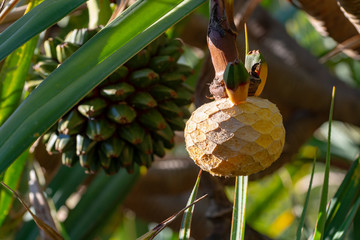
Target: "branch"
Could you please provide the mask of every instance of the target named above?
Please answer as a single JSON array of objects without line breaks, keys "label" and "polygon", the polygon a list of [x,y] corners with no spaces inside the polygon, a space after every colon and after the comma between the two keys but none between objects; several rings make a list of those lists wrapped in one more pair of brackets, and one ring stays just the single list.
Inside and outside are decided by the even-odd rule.
[{"label": "branch", "polygon": [[338,3],[344,13],[344,14],[355,27],[359,33],[360,31],[360,1],[358,0],[337,0]]},{"label": "branch", "polygon": [[[336,0],[329,0],[325,1],[321,0],[299,0],[298,2],[300,3],[302,8],[309,16],[310,21],[318,32],[325,36],[329,36],[333,38],[336,42],[341,43],[359,33],[354,26],[344,14],[339,7]],[[355,59],[360,59],[360,49],[358,48],[354,50],[346,50],[343,52]]]}]

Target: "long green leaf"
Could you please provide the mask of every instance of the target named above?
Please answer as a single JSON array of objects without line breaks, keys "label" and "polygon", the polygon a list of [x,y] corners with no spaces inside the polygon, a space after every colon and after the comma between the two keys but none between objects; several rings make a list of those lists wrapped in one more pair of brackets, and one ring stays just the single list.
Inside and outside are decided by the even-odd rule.
[{"label": "long green leaf", "polygon": [[[13,189],[17,189],[17,185],[19,184],[19,180],[24,168],[28,155],[28,151],[26,151],[8,168],[4,175],[3,182]],[[1,187],[0,194],[0,227],[3,223],[3,222],[8,214],[9,211],[13,202],[13,196],[6,190],[2,188]]]},{"label": "long green leaf", "polygon": [[360,159],[359,157],[353,164],[351,168],[346,175],[343,181],[331,202],[330,205],[328,216],[325,227],[325,239],[333,239],[334,235],[339,235],[339,230],[344,223],[348,218],[349,213],[353,207],[355,202],[360,198],[360,177],[359,173],[360,171],[360,167],[359,163]]},{"label": "long green leaf", "polygon": [[331,102],[329,117],[328,138],[328,144],[325,169],[323,186],[321,196],[321,198],[319,210],[317,222],[314,235],[314,240],[320,240],[324,239],[324,234],[326,218],[327,214],[326,213],[326,209],[328,194],[329,179],[330,163],[330,155],[331,133],[331,124],[333,115],[334,103],[335,91],[335,87],[333,87]]},{"label": "long green leaf", "polygon": [[360,208],[358,209],[353,221],[353,225],[352,228],[353,232],[353,236],[360,236]]},{"label": "long green leaf", "polygon": [[[185,210],[183,217],[179,234],[179,239],[183,240],[186,239],[190,239],[191,223],[193,212],[194,210],[194,206],[192,206]],[[192,191],[189,197],[188,201],[186,205],[190,205],[191,204],[195,201],[199,186],[201,177],[202,170],[200,170],[196,181]]]},{"label": "long green leaf", "polygon": [[11,163],[18,156],[42,134],[49,128],[64,114],[82,98],[118,67],[144,47],[151,41],[172,25],[188,14],[206,0],[172,0],[162,1],[144,0],[136,2],[121,15],[107,26],[84,45],[40,84],[9,118],[0,129],[0,173],[4,171]]},{"label": "long green leaf", "polygon": [[132,174],[128,174],[125,169],[120,170],[120,172],[113,176],[107,176],[104,172],[100,172],[99,174],[88,188],[86,192],[82,197],[80,201],[74,209],[70,213],[65,222],[65,226],[70,236],[70,239],[94,239],[87,235],[100,224],[106,216],[111,214],[116,207],[123,201],[132,188],[133,185],[139,176],[139,169],[137,166]]},{"label": "long green leaf", "polygon": [[328,212],[326,224],[326,229],[329,228],[330,223],[332,222],[338,212],[339,209],[342,202],[344,202],[343,200],[348,194],[354,195],[358,189],[359,182],[360,180],[358,176],[358,172],[360,171],[360,156],[358,159],[354,161],[351,167],[348,171],[346,175],[331,201],[330,202]]},{"label": "long green leaf", "polygon": [[[23,89],[28,71],[30,67],[31,61],[38,39],[38,37],[35,37],[7,57],[1,69],[0,76],[0,127],[5,121],[17,107],[19,105],[22,94]],[[29,3],[26,13],[33,9],[37,5],[43,1],[41,0],[34,0]]]},{"label": "long green leaf", "polygon": [[65,166],[61,166],[56,175],[52,180],[48,187],[50,191],[49,195],[53,201],[57,209],[64,205],[69,196],[78,189],[79,185],[83,182],[88,175],[84,173],[84,168],[81,167],[80,164],[77,164],[71,168]]},{"label": "long green leaf", "polygon": [[314,158],[313,165],[310,180],[306,196],[304,206],[303,205],[303,210],[300,218],[300,222],[297,229],[296,240],[300,240],[301,238],[301,234],[303,226],[305,221],[305,217],[307,209],[310,196],[310,194],[312,186],[313,179],[315,170],[316,160],[316,154]]},{"label": "long green leaf", "polygon": [[359,208],[360,204],[360,197],[358,197],[356,201],[353,206],[352,206],[348,215],[342,223],[340,227],[339,227],[334,235],[333,240],[343,240],[345,237],[346,233],[350,226]]},{"label": "long green leaf", "polygon": [[0,60],[4,59],[8,55],[30,39],[49,27],[54,24],[83,3],[87,0],[45,0],[45,1],[33,9],[18,20],[0,34]]},{"label": "long green leaf", "polygon": [[35,49],[37,43],[38,37],[35,37],[7,57],[0,73],[0,125],[2,125],[5,121],[18,106],[21,98],[23,89],[25,82],[26,76],[30,67],[31,59]]},{"label": "long green leaf", "polygon": [[[37,43],[38,37],[35,37],[11,54],[5,61],[1,69],[0,76],[0,127],[16,108],[20,101],[27,73],[30,66],[32,57]],[[13,189],[17,189],[18,184],[25,165],[28,154],[27,150],[8,168],[4,175],[3,182]],[[13,201],[13,197],[4,189],[0,189],[0,227],[7,216]],[[31,0],[26,11],[27,13],[43,0]]]},{"label": "long green leaf", "polygon": [[230,239],[233,240],[240,240],[244,239],[245,227],[245,217],[246,201],[247,191],[248,181],[248,177],[246,176],[237,176],[236,179],[235,188],[233,213],[231,231],[231,235]]}]

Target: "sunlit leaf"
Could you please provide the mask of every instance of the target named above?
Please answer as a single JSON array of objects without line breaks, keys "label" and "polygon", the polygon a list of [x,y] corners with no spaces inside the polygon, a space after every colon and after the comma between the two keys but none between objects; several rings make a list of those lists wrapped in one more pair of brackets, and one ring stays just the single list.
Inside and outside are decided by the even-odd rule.
[{"label": "sunlit leaf", "polygon": [[[191,223],[193,213],[194,209],[194,206],[189,207],[191,208],[186,209],[183,216],[179,234],[179,239],[190,239]],[[189,205],[193,203],[196,198],[200,182],[202,170],[200,170],[195,184],[191,193],[188,200],[187,205]]]},{"label": "sunlit leaf", "polygon": [[248,181],[248,177],[246,176],[237,176],[236,179],[235,187],[234,202],[233,215],[232,220],[231,235],[230,239],[233,240],[239,240],[244,239],[245,229],[245,217],[246,201],[247,191]]},{"label": "sunlit leaf", "polygon": [[311,173],[310,180],[306,196],[304,204],[302,213],[301,215],[299,224],[297,230],[296,239],[299,240],[301,239],[301,235],[302,229],[304,225],[305,219],[306,214],[309,201],[311,189],[312,188],[312,184],[315,170],[316,160],[316,155],[315,155],[313,163],[313,165]]},{"label": "sunlit leaf", "polygon": [[333,87],[331,102],[329,117],[328,138],[328,145],[327,150],[326,161],[324,177],[323,185],[322,189],[321,198],[318,216],[316,227],[315,226],[314,240],[319,240],[324,238],[324,233],[326,218],[326,209],[328,194],[329,179],[330,163],[330,156],[331,134],[331,124],[333,115],[334,103],[335,91],[335,87]]}]

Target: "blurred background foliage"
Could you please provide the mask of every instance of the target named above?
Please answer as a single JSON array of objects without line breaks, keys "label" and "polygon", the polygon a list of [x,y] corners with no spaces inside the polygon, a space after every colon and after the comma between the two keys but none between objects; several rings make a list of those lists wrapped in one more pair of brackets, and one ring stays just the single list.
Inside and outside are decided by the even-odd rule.
[{"label": "blurred background foliage", "polygon": [[[143,219],[131,206],[131,201],[142,201],[147,195],[135,195],[130,193],[138,178],[143,178],[148,172],[143,166],[130,175],[124,171],[112,176],[106,176],[103,171],[95,175],[86,175],[78,164],[74,168],[59,167],[59,158],[46,156],[39,146],[35,154],[29,154],[17,191],[28,202],[28,172],[33,166],[33,161],[40,161],[37,172],[52,213],[65,238],[70,239],[135,239],[150,230],[164,216],[153,216],[155,220]],[[246,215],[247,224],[257,231],[273,239],[294,239],[307,192],[313,159],[316,155],[319,160],[316,166],[304,231],[304,239],[310,236],[316,223],[324,171],[324,161],[326,153],[327,123],[324,123],[300,149],[292,161],[272,174],[255,181],[249,181]],[[321,36],[309,22],[306,13],[284,0],[263,0],[260,5],[265,9],[286,28],[287,32],[304,48],[319,59],[336,46],[335,40]],[[338,164],[331,168],[329,197],[333,196],[345,175],[347,170],[360,151],[360,131],[359,127],[338,121],[333,123],[332,132],[331,154]],[[8,214],[0,212],[6,216],[0,228],[0,239],[37,239],[39,232],[31,217],[18,202],[14,201]],[[347,84],[355,88],[360,87],[360,63],[341,53],[328,60],[325,64],[332,73]],[[89,20],[89,14],[85,5],[77,10],[40,35],[39,43],[51,36],[63,37],[70,29],[87,27]],[[179,61],[195,68],[195,74],[186,82],[195,89],[207,50],[186,43],[184,55]],[[186,28],[191,28],[189,19],[195,15],[208,19],[208,4],[204,4],[191,15],[168,30],[167,34],[172,38],[180,37]],[[176,159],[187,158],[186,152],[181,132],[178,132],[175,149],[167,152],[166,159],[175,164],[167,166],[176,170]],[[155,239],[177,239],[179,224],[166,229]],[[159,208],[166,210],[172,203],[172,198],[166,198],[168,192],[159,193],[159,199],[163,196],[162,200],[154,200],[151,204],[159,204]],[[225,187],[228,198],[232,202],[234,188],[231,184]],[[162,163],[155,166],[155,168],[167,167]],[[347,239],[355,239],[352,234],[351,230]],[[191,188],[185,190],[185,196],[190,194]],[[163,186],[154,186],[157,192]],[[201,201],[195,208],[195,213],[201,205]],[[38,44],[37,52],[43,51]],[[195,182],[196,173],[190,181]],[[189,110],[194,110],[196,106],[192,105]],[[184,198],[182,207],[186,204],[186,198]],[[182,206],[177,203],[176,210]],[[27,3],[23,0],[19,5]]]}]

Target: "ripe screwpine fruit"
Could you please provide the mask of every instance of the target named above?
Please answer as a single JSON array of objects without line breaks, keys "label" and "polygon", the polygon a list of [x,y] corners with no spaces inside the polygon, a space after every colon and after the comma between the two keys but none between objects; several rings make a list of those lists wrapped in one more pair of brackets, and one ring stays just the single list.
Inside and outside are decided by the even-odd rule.
[{"label": "ripe screwpine fruit", "polygon": [[[177,40],[170,40],[163,34],[152,43],[119,68],[83,99],[58,121],[43,137],[48,153],[62,153],[62,163],[72,167],[77,161],[90,173],[95,172],[101,167],[109,174],[116,173],[122,166],[131,172],[135,164],[142,165],[149,167],[153,160],[154,154],[162,158],[165,153],[165,148],[173,148],[174,131],[185,127],[184,118],[190,117],[186,106],[192,102],[192,92],[184,83],[185,79],[192,74],[192,69],[177,62],[183,51],[181,42]],[[40,78],[45,78],[82,45],[97,32],[85,29],[71,31],[67,36],[64,41],[58,38],[46,40],[44,44],[45,54],[33,68]],[[28,84],[34,87],[40,81],[36,80]]]},{"label": "ripe screwpine fruit", "polygon": [[[285,130],[282,121],[282,117],[276,105],[265,99],[256,96],[260,94],[265,83],[267,72],[267,67],[259,52],[252,51],[247,56],[245,66],[237,61],[228,64],[224,73],[224,82],[227,98],[215,98],[215,101],[203,105],[193,112],[186,124],[185,132],[184,132],[187,151],[196,164],[204,170],[209,172],[213,175],[222,176],[232,176],[249,175],[263,170],[271,165],[274,161],[278,159],[282,151],[285,140]],[[261,74],[261,64],[264,71]]]},{"label": "ripe screwpine fruit", "polygon": [[265,99],[257,97],[248,97],[246,102],[236,105],[226,98],[203,105],[194,112],[186,124],[185,133],[186,146],[191,158],[203,169],[214,175],[225,176],[230,176],[249,175],[260,171],[270,166],[281,154],[284,142],[285,131],[282,122],[282,118],[276,105]]}]

